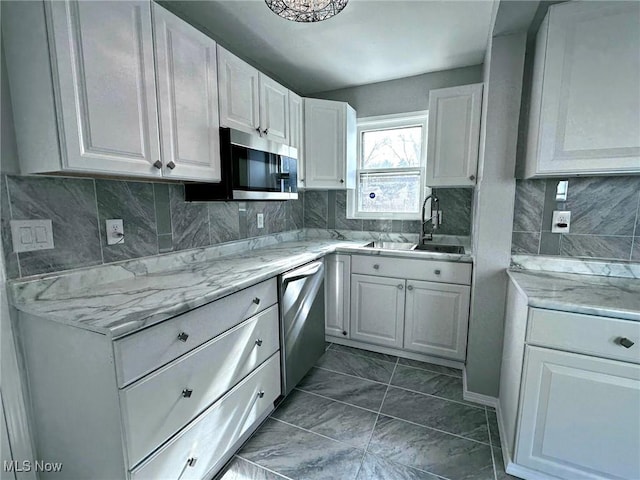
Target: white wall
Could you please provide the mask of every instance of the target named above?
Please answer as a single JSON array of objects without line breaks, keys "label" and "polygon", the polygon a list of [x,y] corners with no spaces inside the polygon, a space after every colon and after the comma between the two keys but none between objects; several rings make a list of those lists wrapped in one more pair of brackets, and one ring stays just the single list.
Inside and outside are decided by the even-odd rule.
[{"label": "white wall", "polygon": [[466,370],[466,381],[467,391],[493,397],[498,396],[503,337],[507,279],[506,270],[510,266],[511,235],[515,189],[514,173],[526,38],[526,32],[493,37],[486,55],[484,77],[485,89],[478,182],[475,194],[475,206],[473,232],[475,261]]}]

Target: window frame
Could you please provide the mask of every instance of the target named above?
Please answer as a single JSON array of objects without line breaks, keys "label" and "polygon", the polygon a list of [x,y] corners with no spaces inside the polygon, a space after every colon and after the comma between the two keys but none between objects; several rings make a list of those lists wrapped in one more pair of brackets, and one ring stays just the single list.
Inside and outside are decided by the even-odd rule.
[{"label": "window frame", "polygon": [[[417,213],[407,212],[402,213],[394,212],[358,212],[358,193],[360,182],[360,175],[367,172],[376,173],[396,173],[409,172],[414,173],[419,170],[419,176],[421,200],[432,190],[426,186],[427,139],[428,115],[428,110],[405,113],[357,118],[357,142],[356,175],[355,187],[347,191],[347,218],[352,219],[385,220],[420,220],[420,207]],[[362,137],[364,132],[375,130],[391,129],[412,126],[422,126],[422,148],[419,167],[385,168],[362,168]]]}]

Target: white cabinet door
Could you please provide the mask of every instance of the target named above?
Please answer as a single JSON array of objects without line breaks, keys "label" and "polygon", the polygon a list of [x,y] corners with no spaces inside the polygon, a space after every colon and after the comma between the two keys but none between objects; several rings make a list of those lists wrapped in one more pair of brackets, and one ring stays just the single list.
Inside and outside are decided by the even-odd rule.
[{"label": "white cabinet door", "polygon": [[270,140],[282,143],[289,143],[289,90],[260,72],[260,127],[264,136]]},{"label": "white cabinet door", "polygon": [[621,362],[535,347],[526,347],[525,376],[522,394],[521,415],[515,463],[561,478],[582,479],[609,478],[632,480],[640,478],[640,433],[640,366]]},{"label": "white cabinet door", "polygon": [[155,3],[153,8],[160,119],[160,125],[164,170],[164,178],[217,182],[221,181],[219,132],[216,43],[211,39]]},{"label": "white cabinet door", "polygon": [[298,188],[305,188],[304,173],[304,141],[303,137],[304,129],[304,106],[303,99],[289,90],[289,145],[297,149]]},{"label": "white cabinet door", "polygon": [[225,127],[234,128],[254,134],[260,126],[259,109],[259,71],[249,65],[223,48],[218,45],[218,71],[220,124]]},{"label": "white cabinet door", "polygon": [[427,159],[427,186],[472,186],[476,183],[483,84],[473,84],[429,91],[429,109]]},{"label": "white cabinet door", "polygon": [[345,338],[349,338],[350,294],[350,270],[351,256],[342,254],[332,254],[325,257],[325,334]]},{"label": "white cabinet door", "polygon": [[407,280],[406,309],[404,332],[404,349],[457,360],[464,360],[466,356],[467,331],[469,312],[470,287],[462,285],[446,284],[411,280]]},{"label": "white cabinet door", "polygon": [[640,31],[640,2],[568,2],[550,7],[547,18],[539,30],[536,48],[525,176],[529,176],[640,172],[640,65],[639,59]]},{"label": "white cabinet door", "polygon": [[304,107],[305,147],[305,184],[307,188],[320,188],[339,189],[355,187],[356,132],[356,123],[355,112],[347,103],[324,100],[306,98]]},{"label": "white cabinet door", "polygon": [[61,122],[62,170],[122,175],[160,176],[163,172],[153,164],[160,159],[150,2],[144,1],[105,2],[62,1],[44,3],[51,15],[51,35],[55,45],[52,52],[57,70],[57,85],[60,105],[58,116]]},{"label": "white cabinet door", "polygon": [[405,280],[401,279],[359,275],[351,275],[351,339],[364,341],[370,343],[392,347],[402,348],[403,340],[404,314],[405,292],[404,293]]}]

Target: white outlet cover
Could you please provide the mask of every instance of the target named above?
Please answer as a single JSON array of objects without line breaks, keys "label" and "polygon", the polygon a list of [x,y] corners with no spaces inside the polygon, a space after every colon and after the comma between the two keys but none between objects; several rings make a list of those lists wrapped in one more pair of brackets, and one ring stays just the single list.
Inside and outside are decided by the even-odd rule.
[{"label": "white outlet cover", "polygon": [[109,219],[105,221],[106,225],[106,233],[107,245],[122,244],[125,242],[124,236],[123,219]]},{"label": "white outlet cover", "polygon": [[53,249],[54,245],[52,225],[52,221],[48,219],[46,220],[11,220],[10,224],[12,236],[13,251],[17,253],[38,250]]},{"label": "white outlet cover", "polygon": [[[554,233],[569,233],[570,231],[571,211],[553,211],[552,219],[551,232]],[[566,226],[559,226],[559,224],[566,224]]]}]

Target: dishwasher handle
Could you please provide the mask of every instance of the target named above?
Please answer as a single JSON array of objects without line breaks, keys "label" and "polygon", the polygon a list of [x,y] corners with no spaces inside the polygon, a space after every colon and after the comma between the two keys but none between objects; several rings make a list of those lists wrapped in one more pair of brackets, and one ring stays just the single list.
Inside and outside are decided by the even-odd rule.
[{"label": "dishwasher handle", "polygon": [[297,269],[283,275],[282,278],[282,284],[287,283],[293,281],[299,280],[307,277],[312,276],[319,272],[323,267],[323,261],[318,261],[320,262],[315,262],[304,267],[299,269]]}]

